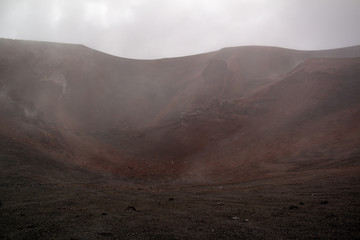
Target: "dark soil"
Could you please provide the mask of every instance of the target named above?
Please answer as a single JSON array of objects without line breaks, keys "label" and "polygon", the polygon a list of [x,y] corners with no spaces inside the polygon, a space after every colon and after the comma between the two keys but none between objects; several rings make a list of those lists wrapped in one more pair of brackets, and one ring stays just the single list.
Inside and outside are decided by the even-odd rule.
[{"label": "dark soil", "polygon": [[2,173],[0,180],[0,239],[168,239],[360,239],[360,184],[358,172],[351,170],[344,172],[323,171],[321,175],[315,172],[285,177],[236,184],[220,185],[195,185],[125,184],[114,183],[113,179],[109,179],[109,184],[68,184],[50,183],[13,173]]}]

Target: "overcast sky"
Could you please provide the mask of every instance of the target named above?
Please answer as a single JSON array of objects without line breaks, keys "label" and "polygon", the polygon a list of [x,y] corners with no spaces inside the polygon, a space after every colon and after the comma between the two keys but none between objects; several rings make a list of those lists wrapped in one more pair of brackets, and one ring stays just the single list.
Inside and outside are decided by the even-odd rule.
[{"label": "overcast sky", "polygon": [[160,58],[189,55],[216,50],[226,47],[248,45],[268,45],[299,49],[325,49],[356,45],[360,45],[360,0],[0,0],[0,38],[22,39],[74,43],[79,43],[95,49],[119,56],[142,59]]}]

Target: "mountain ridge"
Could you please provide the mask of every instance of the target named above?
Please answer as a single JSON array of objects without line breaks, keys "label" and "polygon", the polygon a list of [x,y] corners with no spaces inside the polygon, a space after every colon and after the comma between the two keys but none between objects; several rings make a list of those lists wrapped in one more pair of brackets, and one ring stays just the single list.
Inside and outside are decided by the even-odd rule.
[{"label": "mountain ridge", "polygon": [[[301,164],[307,162],[310,170],[327,164],[325,150],[330,146],[338,146],[338,153],[333,153],[333,161],[341,167],[340,157],[356,156],[359,128],[355,120],[359,115],[359,87],[360,46],[330,50],[306,51],[261,46],[231,47],[212,52],[182,57],[151,60],[138,60],[122,58],[99,52],[80,45],[5,40],[0,39],[0,101],[3,118],[0,128],[1,133],[11,137],[17,136],[19,142],[47,153],[57,159],[87,168],[133,178],[177,179],[200,181],[241,181],[266,175],[281,174],[296,168],[302,169]],[[323,160],[308,164],[315,152],[321,152]],[[337,142],[332,138],[334,134],[338,136]],[[279,147],[271,141],[278,141]]]}]

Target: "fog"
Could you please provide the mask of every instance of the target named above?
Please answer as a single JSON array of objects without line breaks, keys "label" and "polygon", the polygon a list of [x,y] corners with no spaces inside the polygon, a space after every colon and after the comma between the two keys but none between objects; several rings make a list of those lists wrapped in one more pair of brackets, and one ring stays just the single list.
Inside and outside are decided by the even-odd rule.
[{"label": "fog", "polygon": [[360,0],[291,0],[287,1],[279,0],[270,1],[266,0],[199,0],[195,1],[187,0],[134,0],[130,1],[94,0],[65,0],[61,1],[53,0],[1,0],[0,5],[0,38],[7,38],[84,44],[89,47],[115,55],[125,57],[143,59],[161,58],[188,55],[216,50],[225,47],[247,45],[268,45],[299,49],[303,50],[336,48],[360,44],[360,32],[357,27],[360,20]]}]

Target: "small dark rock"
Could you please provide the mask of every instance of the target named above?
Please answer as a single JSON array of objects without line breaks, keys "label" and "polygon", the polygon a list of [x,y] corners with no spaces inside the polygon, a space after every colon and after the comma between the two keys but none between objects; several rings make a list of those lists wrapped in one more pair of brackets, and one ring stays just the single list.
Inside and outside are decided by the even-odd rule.
[{"label": "small dark rock", "polygon": [[127,206],[125,210],[130,210],[137,211],[135,207],[133,206]]},{"label": "small dark rock", "polygon": [[35,228],[35,225],[28,225],[27,228]]},{"label": "small dark rock", "polygon": [[298,209],[298,206],[293,205],[289,206],[290,211],[291,210],[296,209]]},{"label": "small dark rock", "polygon": [[300,205],[304,205],[304,203],[302,202],[299,203]]},{"label": "small dark rock", "polygon": [[105,212],[101,213],[101,215],[107,215],[107,213],[103,213]]},{"label": "small dark rock", "polygon": [[175,199],[171,197],[171,198],[168,199],[168,201],[174,201]]},{"label": "small dark rock", "polygon": [[328,201],[324,200],[326,201],[323,201],[319,204],[328,204]]},{"label": "small dark rock", "polygon": [[109,237],[113,236],[113,234],[112,233],[104,232],[99,232],[101,233],[97,233],[97,234],[102,236]]}]

